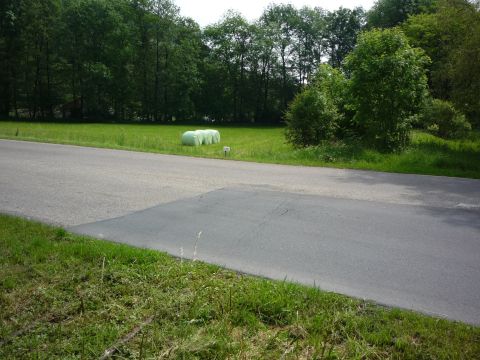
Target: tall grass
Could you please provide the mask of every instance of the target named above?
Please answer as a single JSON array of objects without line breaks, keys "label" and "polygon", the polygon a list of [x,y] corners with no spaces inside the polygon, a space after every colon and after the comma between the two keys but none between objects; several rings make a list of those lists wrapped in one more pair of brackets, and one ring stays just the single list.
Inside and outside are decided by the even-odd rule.
[{"label": "tall grass", "polygon": [[[106,350],[119,343],[116,355],[120,358],[213,359],[336,359],[340,358],[371,359],[449,359],[456,358],[475,359],[480,355],[480,328],[433,318],[407,311],[385,308],[366,302],[286,282],[264,280],[239,274],[199,262],[182,261],[157,252],[72,235],[63,230],[17,218],[0,215],[0,359],[29,358],[99,358]],[[133,333],[137,334],[125,342],[118,341]]]}]

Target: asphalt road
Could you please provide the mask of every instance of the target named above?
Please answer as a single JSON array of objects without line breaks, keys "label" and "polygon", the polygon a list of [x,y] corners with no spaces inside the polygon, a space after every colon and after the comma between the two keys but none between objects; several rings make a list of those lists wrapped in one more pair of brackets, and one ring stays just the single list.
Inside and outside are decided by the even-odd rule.
[{"label": "asphalt road", "polygon": [[0,141],[0,211],[29,217],[65,226],[75,232],[165,251],[177,256],[192,258],[197,234],[202,232],[197,248],[197,258],[237,270],[279,279],[287,279],[366,299],[480,325],[480,181],[454,178],[381,173],[361,171],[287,166],[183,157],[24,142]]}]

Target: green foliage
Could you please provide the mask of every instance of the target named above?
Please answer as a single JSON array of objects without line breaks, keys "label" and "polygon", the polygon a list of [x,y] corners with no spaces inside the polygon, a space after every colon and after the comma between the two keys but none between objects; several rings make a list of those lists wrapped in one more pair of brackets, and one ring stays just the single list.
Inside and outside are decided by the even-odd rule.
[{"label": "green foliage", "polygon": [[421,120],[424,127],[431,132],[436,135],[443,138],[465,138],[471,130],[471,126],[463,114],[459,113],[450,102],[438,99],[434,99],[428,103],[423,110],[421,116]]},{"label": "green foliage", "polygon": [[283,4],[275,5],[271,4],[265,11],[260,20],[262,24],[270,29],[274,42],[274,48],[280,56],[277,58],[279,71],[281,76],[281,87],[279,93],[279,97],[284,110],[295,92],[294,78],[293,74],[288,71],[289,65],[293,65],[292,58],[295,52],[294,43],[296,39],[296,29],[299,22],[298,13],[296,9],[290,4]]},{"label": "green foliage", "polygon": [[312,85],[325,95],[329,99],[333,102],[338,112],[341,116],[339,117],[336,138],[350,138],[355,137],[357,132],[352,121],[354,114],[350,109],[349,104],[349,91],[350,83],[343,73],[338,68],[334,68],[327,64],[322,64],[318,69],[313,82]]},{"label": "green foliage", "polygon": [[374,30],[364,33],[360,36],[356,47],[346,60],[346,67],[351,77],[350,94],[352,107],[355,111],[354,121],[363,129],[363,136],[367,143],[383,151],[395,151],[404,149],[409,141],[409,135],[411,118],[419,109],[427,93],[427,80],[425,67],[428,63],[428,59],[420,49],[412,48],[404,34],[399,29],[387,29],[385,30]]},{"label": "green foliage", "polygon": [[410,16],[424,12],[432,11],[437,0],[377,0],[370,11],[367,14],[367,26],[370,28],[390,28],[402,23]]},{"label": "green foliage", "polygon": [[75,119],[170,122],[189,121],[206,117],[223,122],[280,122],[288,103],[303,86],[309,82],[322,59],[329,57],[331,63],[338,67],[346,53],[352,49],[363,22],[361,9],[342,9],[330,13],[319,8],[304,7],[299,10],[291,5],[270,5],[256,22],[249,22],[236,13],[230,12],[218,22],[202,30],[192,19],[182,17],[179,9],[172,0],[5,0],[0,3],[0,114],[5,117],[26,118],[34,121],[64,117]]},{"label": "green foliage", "polygon": [[[335,68],[342,68],[346,55],[354,49],[358,35],[365,26],[365,13],[361,8],[326,11],[320,8],[305,7],[298,9],[291,5],[270,5],[256,22],[248,22],[238,14],[231,12],[218,22],[202,30],[193,20],[180,16],[180,9],[170,0],[2,0],[0,4],[0,114],[4,117],[27,118],[31,120],[43,120],[63,117],[76,119],[171,122],[186,121],[206,117],[223,122],[263,122],[280,123],[288,104],[303,87],[312,82],[317,68],[325,60]],[[479,67],[480,37],[480,13],[478,4],[465,0],[378,0],[368,15],[368,27],[388,27],[400,24],[414,46],[423,48],[432,61],[429,71],[429,82],[433,97],[449,100],[468,117],[474,126],[480,125]]]},{"label": "green foliage", "polygon": [[[243,118],[245,109],[241,105],[245,99],[245,92],[247,84],[246,74],[247,60],[247,55],[250,50],[253,34],[253,30],[246,20],[240,14],[233,12],[228,12],[220,23],[206,27],[204,34],[204,38],[211,50],[210,57],[214,61],[219,63],[211,77],[217,77],[222,83],[218,93],[209,95],[218,99],[211,109],[205,108],[205,112],[213,114],[217,117],[222,115],[234,120],[238,121]],[[209,99],[205,98],[206,104],[209,104]],[[209,81],[214,80],[209,77]]]},{"label": "green foliage", "polygon": [[318,67],[313,80],[313,86],[319,90],[327,95],[337,106],[342,107],[346,104],[346,99],[348,91],[348,82],[343,73],[338,69],[331,66],[327,64],[323,64]]},{"label": "green foliage", "polygon": [[327,94],[312,86],[296,96],[290,105],[285,117],[287,126],[286,131],[287,140],[295,147],[301,147],[317,145],[323,140],[330,140],[334,137],[340,115],[338,113],[334,103]]},{"label": "green foliage", "polygon": [[459,48],[451,54],[453,65],[451,70],[452,84],[451,96],[453,101],[457,107],[467,114],[473,123],[480,127],[480,8],[478,8],[471,22],[468,23],[468,31],[465,35]]},{"label": "green foliage", "polygon": [[326,20],[326,40],[327,52],[329,56],[329,63],[334,67],[341,67],[345,58],[349,52],[353,50],[359,33],[363,29],[365,14],[362,8],[356,8],[352,10],[344,8],[339,8],[339,9],[328,14]]},{"label": "green foliage", "polygon": [[439,0],[434,12],[427,14],[422,14],[410,17],[402,26],[412,45],[423,48],[432,61],[429,70],[429,82],[432,95],[436,98],[452,101],[457,108],[467,115],[474,124],[480,125],[480,98],[479,93],[480,75],[480,8],[465,0]]}]

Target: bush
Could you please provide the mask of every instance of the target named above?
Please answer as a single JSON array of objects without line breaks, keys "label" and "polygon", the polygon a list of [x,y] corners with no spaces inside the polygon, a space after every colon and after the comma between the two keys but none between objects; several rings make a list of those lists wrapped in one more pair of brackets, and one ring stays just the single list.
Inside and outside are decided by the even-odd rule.
[{"label": "bush", "polygon": [[350,83],[350,96],[352,108],[355,112],[354,120],[360,130],[365,142],[382,151],[396,151],[404,149],[408,143],[412,117],[420,108],[427,93],[427,81],[425,66],[429,61],[422,50],[413,48],[409,45],[406,36],[398,29],[387,29],[385,30],[374,30],[360,34],[356,47],[347,57],[345,67],[351,76]]},{"label": "bush", "polygon": [[356,130],[353,125],[352,121],[354,114],[348,109],[348,95],[349,83],[344,74],[339,70],[327,64],[322,64],[319,67],[315,75],[312,85],[331,100],[340,115],[336,133],[336,138],[348,138],[355,137]]},{"label": "bush", "polygon": [[315,87],[311,87],[297,95],[290,105],[285,116],[287,126],[286,131],[287,140],[296,147],[301,147],[317,145],[323,140],[329,140],[334,138],[340,116],[337,111],[336,107],[330,98]]},{"label": "bush", "polygon": [[430,132],[442,138],[461,138],[466,136],[471,129],[471,124],[466,120],[465,116],[456,110],[451,102],[438,99],[434,99],[425,106],[422,112],[421,119],[422,125]]},{"label": "bush", "polygon": [[323,64],[319,66],[314,78],[312,85],[329,98],[339,108],[345,105],[347,93],[347,81],[345,77],[341,71],[327,64]]}]

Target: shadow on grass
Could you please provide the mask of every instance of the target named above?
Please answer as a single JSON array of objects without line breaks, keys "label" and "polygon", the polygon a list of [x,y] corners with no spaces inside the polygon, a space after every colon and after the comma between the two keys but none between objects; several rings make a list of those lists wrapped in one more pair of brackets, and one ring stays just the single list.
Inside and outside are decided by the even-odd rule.
[{"label": "shadow on grass", "polygon": [[[402,187],[406,190],[402,196],[417,203],[424,205],[424,209],[450,225],[473,228],[480,231],[480,180],[439,176],[419,176],[415,174],[402,174],[361,171],[352,171],[339,180],[346,183],[372,185],[390,185]],[[411,146],[410,151],[397,155],[392,155],[392,168],[410,169],[434,173],[436,169],[449,170],[449,174],[458,176],[463,171],[470,177],[480,178],[480,153],[476,148],[476,143],[452,142],[421,141]],[[437,171],[442,174],[447,171]],[[368,154],[367,150],[364,154]]]},{"label": "shadow on grass", "polygon": [[367,151],[365,149],[359,142],[343,142],[323,142],[319,145],[295,150],[297,153],[297,157],[307,160],[319,160],[327,163],[344,162],[346,163],[361,159],[368,157]]},{"label": "shadow on grass", "polygon": [[462,177],[480,178],[480,144],[474,139],[462,141],[447,141],[436,138],[431,138],[421,133],[408,149],[401,153],[381,153],[358,141],[333,142],[326,142],[314,147],[296,150],[296,158],[302,160],[349,167],[391,172]]},{"label": "shadow on grass", "polygon": [[476,177],[480,177],[480,151],[478,151],[472,143],[456,143],[452,144],[435,142],[436,141],[428,141],[415,144],[413,147],[418,153],[423,155],[433,168],[446,169],[467,171],[471,173],[477,173]]}]

